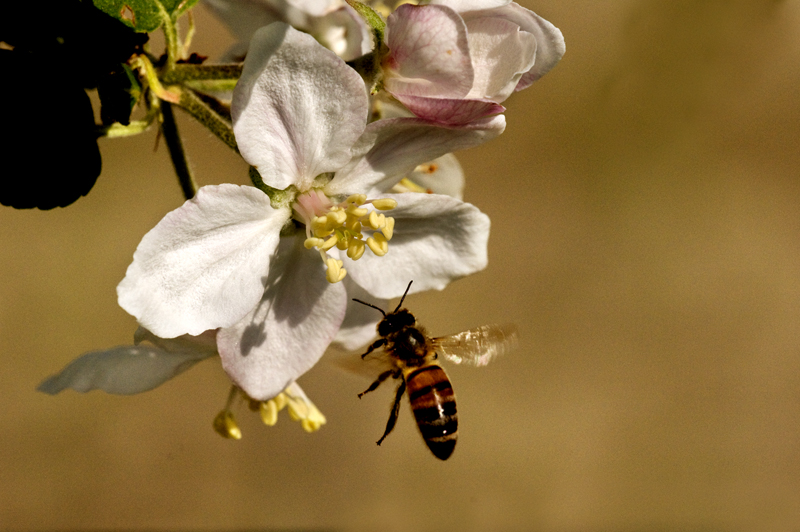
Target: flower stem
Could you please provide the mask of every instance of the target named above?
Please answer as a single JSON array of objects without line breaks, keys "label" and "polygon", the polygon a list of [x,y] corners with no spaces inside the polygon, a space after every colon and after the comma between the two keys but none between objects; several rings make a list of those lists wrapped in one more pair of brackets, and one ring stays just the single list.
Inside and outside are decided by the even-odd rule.
[{"label": "flower stem", "polygon": [[176,84],[189,81],[204,80],[229,80],[233,81],[238,80],[241,76],[243,65],[240,63],[232,63],[230,64],[204,65],[188,64],[178,64],[171,70],[164,73],[162,82],[166,84]]},{"label": "flower stem", "polygon": [[176,23],[160,2],[154,2],[158,8],[159,14],[162,20],[162,27],[165,37],[167,52],[167,57],[166,70],[169,71],[174,68],[181,53],[181,48]]},{"label": "flower stem", "polygon": [[203,101],[191,90],[187,88],[171,88],[174,92],[178,92],[180,95],[179,105],[199,122],[207,128],[219,138],[227,145],[238,153],[238,147],[233,132],[232,125]]},{"label": "flower stem", "polygon": [[171,104],[163,100],[161,104],[162,123],[161,127],[180,185],[184,195],[187,200],[194,197],[197,190],[197,186],[188,163],[181,139],[176,124]]}]

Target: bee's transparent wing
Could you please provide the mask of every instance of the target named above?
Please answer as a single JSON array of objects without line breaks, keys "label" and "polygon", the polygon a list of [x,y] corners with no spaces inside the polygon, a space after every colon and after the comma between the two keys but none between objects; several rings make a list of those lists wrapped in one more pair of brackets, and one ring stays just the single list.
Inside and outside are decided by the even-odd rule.
[{"label": "bee's transparent wing", "polygon": [[374,379],[382,372],[393,367],[392,359],[386,351],[382,349],[377,349],[362,359],[361,354],[346,353],[337,353],[327,359],[335,364],[334,365],[352,374]]},{"label": "bee's transparent wing", "polygon": [[452,363],[468,365],[477,367],[484,366],[497,357],[514,349],[518,343],[517,327],[513,324],[499,325],[492,324],[474,328],[457,334],[433,339],[434,344],[439,354]]}]

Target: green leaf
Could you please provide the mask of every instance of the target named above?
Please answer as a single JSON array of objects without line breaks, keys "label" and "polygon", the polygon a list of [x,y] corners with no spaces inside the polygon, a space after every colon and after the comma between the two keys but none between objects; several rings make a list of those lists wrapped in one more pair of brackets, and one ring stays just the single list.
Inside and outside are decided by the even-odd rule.
[{"label": "green leaf", "polygon": [[198,0],[93,0],[94,6],[139,32],[152,32],[162,25],[166,17],[174,19],[196,4]]},{"label": "green leaf", "polygon": [[385,30],[386,24],[382,17],[371,7],[356,0],[346,0],[349,5],[358,13],[371,29],[376,39],[376,49],[381,47],[385,38]]}]

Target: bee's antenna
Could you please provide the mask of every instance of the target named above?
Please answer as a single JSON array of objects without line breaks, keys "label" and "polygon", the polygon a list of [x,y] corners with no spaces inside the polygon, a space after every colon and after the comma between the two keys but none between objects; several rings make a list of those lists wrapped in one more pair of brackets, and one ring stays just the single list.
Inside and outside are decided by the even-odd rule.
[{"label": "bee's antenna", "polygon": [[408,285],[397,307],[394,312],[396,312],[400,309],[413,281],[414,280],[411,280]]},{"label": "bee's antenna", "polygon": [[353,301],[355,301],[367,306],[375,309],[381,312],[385,318],[386,314],[384,310],[376,306],[358,299],[354,298],[353,297]]}]

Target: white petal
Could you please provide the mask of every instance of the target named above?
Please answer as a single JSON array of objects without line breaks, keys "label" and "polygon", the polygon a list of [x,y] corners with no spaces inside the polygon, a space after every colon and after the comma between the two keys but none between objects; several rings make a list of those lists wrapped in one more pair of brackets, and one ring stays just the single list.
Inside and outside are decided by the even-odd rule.
[{"label": "white petal", "polygon": [[354,282],[348,276],[342,281],[346,286],[348,299],[347,308],[344,320],[334,340],[335,344],[348,351],[355,350],[363,346],[368,342],[376,337],[376,326],[383,317],[380,311],[358,302],[353,301],[354,297],[383,309],[387,308],[389,301],[375,298]]},{"label": "white petal", "polygon": [[362,192],[371,197],[388,190],[417,166],[451,152],[476,146],[499,135],[505,129],[505,118],[501,115],[484,118],[465,126],[446,126],[417,118],[398,118],[379,120],[370,124],[354,150],[358,155],[340,171],[326,187],[326,191],[331,194]]},{"label": "white petal", "polygon": [[499,17],[487,16],[468,20],[470,50],[475,74],[474,84],[467,98],[485,98],[497,102],[502,102],[512,93],[522,75],[533,66],[536,53],[537,41],[531,33],[520,31],[519,25]]},{"label": "white petal", "polygon": [[357,261],[345,260],[345,267],[354,280],[376,298],[390,299],[401,296],[412,279],[411,293],[432,289],[441,290],[451,281],[484,269],[487,264],[487,248],[490,224],[489,218],[475,207],[448,196],[416,193],[386,195],[398,200],[398,207],[389,212],[395,219],[394,235],[389,244],[388,254],[380,258],[368,252]]},{"label": "white petal", "polygon": [[255,306],[263,293],[264,279],[269,267],[270,258],[279,241],[279,231],[291,214],[288,209],[272,209],[267,195],[255,188],[226,184],[202,187],[196,197],[165,216],[142,240],[134,254],[134,259],[117,289],[119,305],[138,319],[140,324],[161,338],[171,338],[184,334],[198,335],[204,331],[234,324]]},{"label": "white petal", "polygon": [[[314,17],[309,20],[308,32],[327,48],[331,50],[345,61],[350,61],[370,52],[372,45],[372,36],[365,22],[351,6],[345,5],[340,9],[332,12],[322,17]],[[297,29],[304,29],[294,25]]]},{"label": "white petal", "polygon": [[304,11],[313,16],[321,17],[341,7],[343,3],[342,0],[285,0],[288,5],[295,9]]},{"label": "white petal", "polygon": [[223,0],[205,0],[204,4],[224,23],[239,40],[220,60],[229,62],[240,61],[245,57],[252,36],[259,29],[273,22],[284,22],[315,37],[319,42],[336,53],[345,60],[352,60],[370,51],[371,43],[371,35],[368,31],[364,22],[350,6],[338,1],[323,0],[314,6],[298,2],[296,6],[277,1]]},{"label": "white petal", "polygon": [[170,352],[156,347],[141,345],[137,346],[121,346],[110,349],[88,353],[74,360],[59,373],[48,378],[39,385],[38,390],[53,395],[69,388],[82,392],[98,389],[114,394],[126,395],[139,393],[150,390],[188,369],[201,360],[217,354],[215,352],[199,351]]},{"label": "white petal", "polygon": [[[516,88],[517,91],[524,89],[544,75],[558,63],[565,52],[565,43],[561,31],[552,24],[535,13],[512,2],[506,6],[492,11],[492,17],[502,17],[520,26],[522,31],[532,34],[536,41],[536,49],[534,65],[521,78]],[[474,14],[464,14],[465,19],[469,19]],[[474,16],[481,16],[481,13],[475,13]]]},{"label": "white petal", "polygon": [[465,184],[464,171],[454,154],[447,154],[430,162],[420,165],[412,172],[408,174],[408,178],[414,183],[422,188],[430,191],[435,194],[447,195],[460,200],[463,198],[463,192]]},{"label": "white petal", "polygon": [[347,294],[342,283],[331,284],[326,280],[323,264],[317,252],[306,250],[302,244],[303,238],[288,237],[283,239],[276,261],[272,266],[263,299],[254,310],[238,323],[218,332],[218,345],[223,367],[234,382],[254,399],[265,400],[274,397],[317,362],[335,336],[343,319],[347,305]]},{"label": "white petal", "polygon": [[351,158],[350,149],[364,130],[368,107],[366,89],[360,76],[332,52],[324,48],[310,36],[281,23],[274,23],[257,31],[253,37],[241,77],[234,91],[232,105],[233,128],[240,151],[246,161],[257,168],[264,182],[271,187],[283,189],[292,184],[303,190],[309,187],[316,175],[337,170]]},{"label": "white petal", "polygon": [[169,339],[158,337],[143,327],[138,327],[134,335],[134,344],[138,345],[145,341],[148,341],[160,349],[168,352],[181,354],[185,353],[209,356],[217,355],[217,341],[216,343],[217,330],[209,330],[197,336],[185,335]]}]

